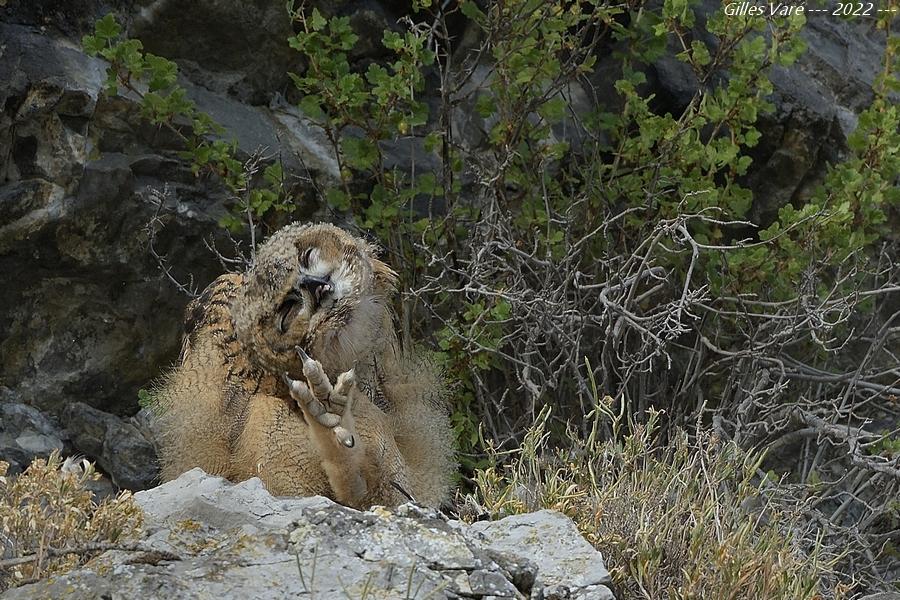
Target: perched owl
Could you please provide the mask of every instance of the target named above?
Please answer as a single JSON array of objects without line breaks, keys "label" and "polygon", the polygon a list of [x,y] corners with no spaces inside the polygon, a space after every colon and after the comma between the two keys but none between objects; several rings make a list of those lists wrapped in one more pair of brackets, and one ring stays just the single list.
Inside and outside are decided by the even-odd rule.
[{"label": "perched owl", "polygon": [[163,480],[168,480],[195,466],[237,482],[258,475],[273,495],[325,495],[347,506],[395,505],[411,499],[434,507],[447,498],[454,464],[451,429],[446,411],[444,387],[437,371],[426,361],[399,349],[389,301],[395,291],[396,274],[375,256],[375,248],[335,226],[291,224],[277,232],[259,248],[254,264],[242,275],[221,275],[186,310],[184,344],[178,364],[157,390]]}]

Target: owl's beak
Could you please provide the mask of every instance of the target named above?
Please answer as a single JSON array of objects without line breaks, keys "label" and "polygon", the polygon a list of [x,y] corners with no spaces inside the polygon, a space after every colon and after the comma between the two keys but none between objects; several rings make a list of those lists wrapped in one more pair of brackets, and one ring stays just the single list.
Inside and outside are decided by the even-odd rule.
[{"label": "owl's beak", "polygon": [[317,306],[325,295],[333,290],[330,280],[305,274],[301,274],[298,280],[298,286],[307,289],[312,295],[315,300]]}]

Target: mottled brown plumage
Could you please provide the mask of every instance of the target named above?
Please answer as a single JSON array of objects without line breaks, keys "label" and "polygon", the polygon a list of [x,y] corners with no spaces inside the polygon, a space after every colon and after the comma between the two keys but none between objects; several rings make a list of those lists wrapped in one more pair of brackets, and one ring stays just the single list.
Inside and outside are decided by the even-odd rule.
[{"label": "mottled brown plumage", "polygon": [[167,481],[194,467],[238,481],[258,475],[274,495],[325,495],[350,506],[395,505],[407,500],[404,491],[423,504],[437,505],[447,497],[453,468],[452,435],[446,412],[444,387],[433,366],[398,349],[389,301],[395,290],[396,274],[376,257],[371,245],[330,224],[305,225],[293,224],[275,233],[259,250],[254,265],[243,275],[222,275],[188,306],[185,319],[186,333],[178,366],[169,374],[159,390],[162,478]]}]

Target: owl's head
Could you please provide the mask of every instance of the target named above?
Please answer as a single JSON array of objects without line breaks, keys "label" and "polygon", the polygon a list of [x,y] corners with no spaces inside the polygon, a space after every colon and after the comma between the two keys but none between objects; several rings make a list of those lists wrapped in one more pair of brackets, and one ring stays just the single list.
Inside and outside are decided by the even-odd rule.
[{"label": "owl's head", "polygon": [[328,372],[350,369],[356,361],[377,353],[388,340],[391,328],[389,301],[396,288],[396,273],[376,258],[374,246],[330,224],[292,224],[278,231],[259,248],[253,266],[243,275],[243,282],[232,307],[236,336],[256,366],[277,374],[284,371],[299,373],[301,369],[295,347],[299,346],[323,363]]}]

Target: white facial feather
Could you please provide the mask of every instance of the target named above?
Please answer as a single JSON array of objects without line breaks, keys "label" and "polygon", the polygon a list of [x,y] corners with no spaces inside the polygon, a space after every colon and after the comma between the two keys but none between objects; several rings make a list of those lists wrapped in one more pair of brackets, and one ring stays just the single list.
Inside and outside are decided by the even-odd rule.
[{"label": "white facial feather", "polygon": [[310,253],[309,260],[309,267],[305,269],[301,268],[301,273],[321,278],[329,278],[333,288],[330,296],[336,301],[349,295],[357,282],[358,276],[350,266],[343,261],[336,263],[322,259],[318,248],[313,248]]}]

